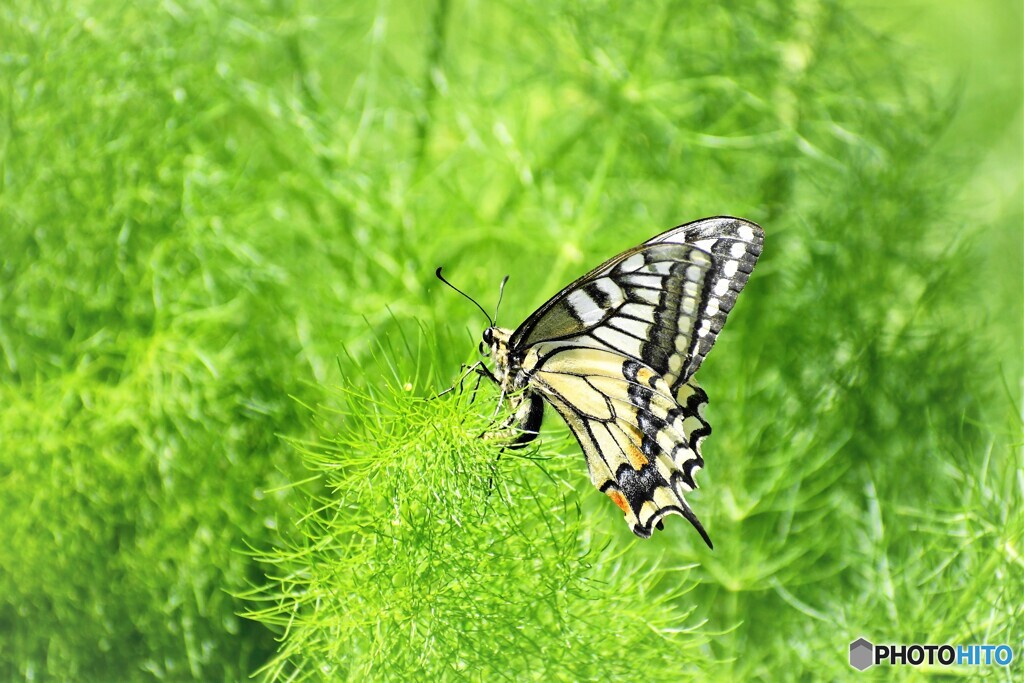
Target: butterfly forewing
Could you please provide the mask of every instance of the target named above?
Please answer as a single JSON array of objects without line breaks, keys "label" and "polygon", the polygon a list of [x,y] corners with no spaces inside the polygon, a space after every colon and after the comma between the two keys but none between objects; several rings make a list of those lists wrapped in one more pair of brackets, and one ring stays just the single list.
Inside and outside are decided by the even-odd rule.
[{"label": "butterfly forewing", "polygon": [[677,390],[698,368],[714,342],[761,252],[763,233],[757,225],[735,218],[714,218],[674,228],[606,262],[561,291],[534,314],[512,335],[511,348],[526,348],[541,341],[564,340],[586,346],[611,349],[643,362],[660,373]]}]

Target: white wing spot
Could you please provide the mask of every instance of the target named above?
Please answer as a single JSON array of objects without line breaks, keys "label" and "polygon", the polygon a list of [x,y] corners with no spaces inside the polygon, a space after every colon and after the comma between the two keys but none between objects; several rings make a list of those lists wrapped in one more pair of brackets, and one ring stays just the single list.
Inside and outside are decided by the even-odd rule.
[{"label": "white wing spot", "polygon": [[693,297],[688,297],[683,299],[681,307],[682,311],[687,315],[691,315],[695,312],[696,308],[696,301]]},{"label": "white wing spot", "polygon": [[613,317],[609,320],[609,324],[619,330],[639,338],[647,338],[651,327],[650,323],[636,321],[628,318],[617,317]]},{"label": "white wing spot", "polygon": [[584,324],[591,325],[600,322],[604,316],[604,312],[590,296],[582,289],[578,289],[569,294],[566,300],[567,304]]},{"label": "white wing spot", "polygon": [[658,304],[660,299],[660,292],[656,290],[641,288],[637,288],[632,291],[632,296],[639,299],[644,302],[650,304]]},{"label": "white wing spot", "polygon": [[639,358],[641,341],[633,337],[627,335],[611,327],[598,327],[592,332],[593,336],[605,343],[613,349],[623,354],[630,355]]},{"label": "white wing spot", "polygon": [[695,282],[700,282],[702,278],[702,269],[696,265],[692,265],[687,268],[685,275],[685,277],[688,281]]},{"label": "white wing spot", "polygon": [[746,252],[746,245],[740,242],[734,242],[730,249],[730,253],[732,257],[738,259],[742,257]]},{"label": "white wing spot", "polygon": [[633,273],[623,276],[622,281],[628,286],[640,287],[657,290],[662,289],[663,284],[663,280],[660,276],[637,273]]},{"label": "white wing spot", "polygon": [[754,232],[749,226],[743,225],[738,229],[738,234],[740,238],[748,242],[753,241],[754,237]]},{"label": "white wing spot", "polygon": [[699,288],[696,282],[689,281],[684,284],[683,292],[684,291],[684,296],[692,298],[697,298],[699,294]]},{"label": "white wing spot", "polygon": [[701,337],[706,336],[710,331],[710,324],[708,320],[702,320],[699,328],[697,331],[697,335]]},{"label": "white wing spot", "polygon": [[647,321],[653,321],[654,317],[654,307],[642,304],[634,303],[626,303],[620,310],[622,314]]},{"label": "white wing spot", "polygon": [[706,315],[713,316],[719,312],[720,308],[719,299],[714,297],[710,297],[708,301],[705,311]]},{"label": "white wing spot", "polygon": [[618,306],[624,299],[624,295],[621,289],[609,278],[605,277],[594,281],[592,284],[603,292],[609,298],[608,306],[613,307]]},{"label": "white wing spot", "polygon": [[630,272],[635,271],[645,265],[645,259],[641,253],[637,253],[621,262],[618,267],[619,272]]},{"label": "white wing spot", "polygon": [[723,272],[727,277],[732,278],[736,273],[738,269],[738,261],[734,260],[730,260],[724,265]]},{"label": "white wing spot", "polygon": [[713,289],[714,294],[718,296],[724,296],[727,292],[729,288],[729,281],[726,279],[719,279],[716,283]]}]

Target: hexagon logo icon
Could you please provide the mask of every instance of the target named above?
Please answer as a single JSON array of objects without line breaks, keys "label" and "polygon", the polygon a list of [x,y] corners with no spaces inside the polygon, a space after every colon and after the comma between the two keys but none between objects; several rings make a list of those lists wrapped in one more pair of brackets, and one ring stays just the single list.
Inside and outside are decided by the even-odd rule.
[{"label": "hexagon logo icon", "polygon": [[864,671],[873,665],[873,644],[862,637],[850,643],[849,650],[849,662],[852,667],[860,671]]}]

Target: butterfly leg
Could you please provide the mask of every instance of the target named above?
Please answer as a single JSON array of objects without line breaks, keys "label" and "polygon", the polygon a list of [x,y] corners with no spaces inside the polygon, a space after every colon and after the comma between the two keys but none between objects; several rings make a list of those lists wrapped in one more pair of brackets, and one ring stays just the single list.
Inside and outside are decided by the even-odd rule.
[{"label": "butterfly leg", "polygon": [[471,394],[470,402],[475,401],[476,394],[479,388],[481,381],[485,377],[496,383],[500,383],[487,366],[481,362],[475,364],[474,370],[477,374],[477,379]]},{"label": "butterfly leg", "polygon": [[477,393],[484,375],[481,373],[477,372],[477,376],[470,396],[469,402],[474,404],[476,397]]},{"label": "butterfly leg", "polygon": [[432,398],[436,399],[457,389],[461,393],[465,379],[472,373],[476,373],[478,377],[476,385],[474,386],[473,395],[474,397],[480,381],[484,375],[494,379],[494,377],[480,360],[475,363],[470,365],[463,364],[460,369],[463,373],[450,387],[442,391]]}]

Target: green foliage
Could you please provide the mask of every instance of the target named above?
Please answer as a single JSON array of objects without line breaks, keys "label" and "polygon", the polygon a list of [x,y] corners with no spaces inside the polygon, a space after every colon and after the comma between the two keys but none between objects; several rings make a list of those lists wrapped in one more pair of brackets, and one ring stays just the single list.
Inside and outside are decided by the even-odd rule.
[{"label": "green foliage", "polygon": [[[207,3],[194,0],[137,6],[70,0],[47,6],[19,0],[0,7],[0,552],[0,678],[40,680],[240,680],[259,668],[270,679],[833,679],[846,677],[849,640],[1011,643],[1021,658],[1024,530],[1019,417],[1021,358],[1019,151],[1020,78],[1006,98],[958,114],[950,77],[867,26],[841,2],[591,3]],[[649,541],[635,541],[609,501],[591,488],[577,445],[552,415],[535,450],[512,457],[478,435],[487,429],[497,397],[490,388],[425,400],[445,387],[474,350],[483,316],[432,278],[437,264],[490,309],[502,274],[511,273],[500,322],[513,326],[561,286],[602,259],[680,221],[727,212],[764,224],[765,255],[700,377],[711,398],[707,468],[691,501],[717,545],[712,552],[677,518]],[[1010,670],[954,671],[1010,679]],[[999,204],[989,186],[1010,187]]]},{"label": "green foliage", "polygon": [[[332,435],[315,444],[297,444],[309,466],[321,475],[326,489],[313,495],[293,541],[269,559],[275,567],[271,586],[249,597],[270,604],[248,616],[282,627],[285,639],[279,658],[267,671],[286,680],[338,676],[352,679],[435,680],[451,677],[491,680],[585,680],[628,677],[635,669],[634,659],[610,656],[609,645],[629,652],[679,680],[692,680],[704,664],[698,650],[707,637],[694,629],[683,629],[689,610],[684,596],[693,586],[685,569],[667,563],[630,560],[623,549],[610,550],[613,535],[584,521],[572,482],[578,479],[579,457],[498,456],[493,442],[478,438],[488,427],[469,389],[452,400],[418,399],[411,357],[406,360],[351,384],[334,398],[338,408],[317,410],[321,432]],[[380,380],[394,371],[392,384]]]}]

